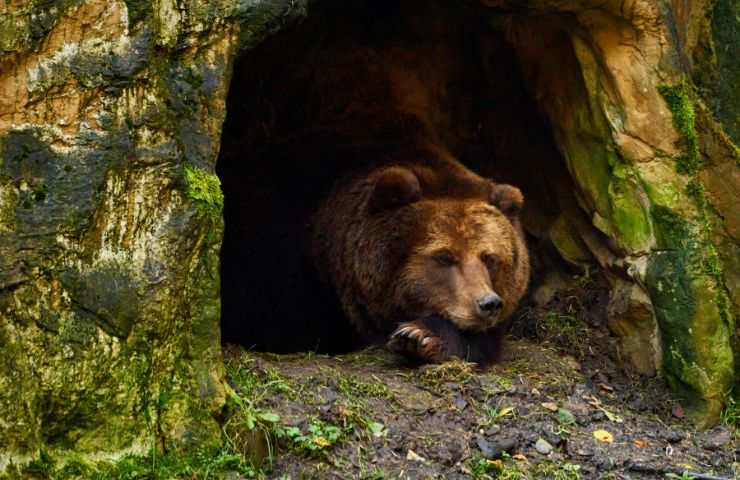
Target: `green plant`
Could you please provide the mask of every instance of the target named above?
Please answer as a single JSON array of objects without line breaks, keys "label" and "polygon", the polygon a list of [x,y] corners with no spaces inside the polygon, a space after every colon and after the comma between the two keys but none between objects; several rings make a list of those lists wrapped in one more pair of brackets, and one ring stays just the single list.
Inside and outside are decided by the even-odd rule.
[{"label": "green plant", "polygon": [[475,457],[471,462],[470,470],[474,479],[482,479],[495,478],[491,475],[497,475],[503,468],[503,463],[499,460],[488,460],[482,457]]},{"label": "green plant", "polygon": [[565,463],[556,471],[554,476],[554,480],[581,480],[580,470],[581,466],[569,463]]},{"label": "green plant", "polygon": [[532,473],[534,478],[544,478],[552,480],[581,480],[580,466],[576,464],[568,463],[559,464],[551,462],[544,462],[537,465]]},{"label": "green plant", "polygon": [[184,170],[185,178],[187,185],[186,196],[195,203],[197,209],[203,214],[215,219],[220,217],[223,210],[224,198],[221,189],[220,179],[215,175],[207,172],[201,169],[185,165]]},{"label": "green plant", "polygon": [[721,422],[725,425],[731,427],[738,428],[740,425],[740,402],[737,401],[731,393],[726,398],[726,403],[725,407],[721,413]]},{"label": "green plant", "polygon": [[55,460],[43,451],[38,458],[24,467],[15,469],[15,475],[9,478],[64,480],[90,479],[99,480],[150,480],[188,478],[195,478],[206,480],[217,478],[227,471],[233,471],[249,478],[257,477],[260,472],[240,455],[225,448],[210,448],[184,454],[170,452],[165,453],[152,450],[146,455],[127,455],[114,462],[104,461],[93,464],[84,463],[74,458]]},{"label": "green plant", "polygon": [[283,436],[283,428],[280,422],[280,416],[263,406],[265,400],[281,393],[293,399],[296,393],[291,382],[273,369],[260,369],[253,358],[246,354],[237,359],[227,362],[227,371],[236,390],[229,398],[227,405],[228,417],[222,428],[225,443],[231,451],[236,452],[255,465],[260,465],[265,458],[271,462],[275,452],[275,440]]},{"label": "green plant", "polygon": [[281,430],[278,435],[286,440],[290,449],[298,453],[313,456],[324,454],[328,450],[332,448],[342,440],[345,432],[339,427],[313,417],[309,422],[306,432],[302,432],[298,427],[286,427]]},{"label": "green plant", "polygon": [[681,480],[693,480],[696,478],[692,476],[687,472],[684,472],[680,475],[672,473],[667,473],[665,476],[670,479]]},{"label": "green plant", "polygon": [[515,413],[513,407],[509,407],[499,408],[496,406],[487,406],[484,410],[485,417],[482,423],[483,426],[489,426],[494,425],[497,421],[506,416],[511,415]]},{"label": "green plant", "polygon": [[43,448],[39,453],[39,457],[28,464],[25,469],[25,473],[33,478],[50,478],[55,471],[55,461]]}]

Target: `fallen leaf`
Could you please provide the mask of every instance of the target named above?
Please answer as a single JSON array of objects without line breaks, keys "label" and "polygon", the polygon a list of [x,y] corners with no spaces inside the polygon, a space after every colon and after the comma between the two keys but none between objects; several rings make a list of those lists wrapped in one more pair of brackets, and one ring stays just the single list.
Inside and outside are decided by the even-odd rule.
[{"label": "fallen leaf", "polygon": [[505,407],[499,412],[498,416],[501,417],[512,414],[513,410],[514,412],[514,407]]},{"label": "fallen leaf", "polygon": [[599,411],[600,410],[606,415],[609,420],[615,423],[623,423],[623,419],[620,416],[613,413],[609,411],[602,407],[599,407]]},{"label": "fallen leaf", "polygon": [[519,453],[512,455],[513,460],[522,461],[526,462],[527,461],[527,457],[523,454],[522,453]]},{"label": "fallen leaf", "polygon": [[327,448],[325,447],[331,446],[331,442],[329,442],[326,438],[319,436],[320,437],[315,437],[312,441],[313,443],[322,448]]},{"label": "fallen leaf", "polygon": [[487,460],[486,463],[494,468],[498,471],[503,471],[504,467],[503,461],[499,459],[495,460]]},{"label": "fallen leaf", "polygon": [[417,454],[412,450],[409,449],[407,453],[406,459],[411,461],[415,461],[423,463],[426,463],[426,459]]},{"label": "fallen leaf", "polygon": [[639,439],[634,439],[633,442],[633,444],[639,448],[644,448],[648,446],[649,444],[647,441]]},{"label": "fallen leaf", "polygon": [[598,429],[593,432],[593,435],[595,439],[601,442],[606,443],[612,443],[613,441],[613,435],[607,431],[602,429]]},{"label": "fallen leaf", "polygon": [[613,392],[614,390],[614,388],[604,383],[601,383],[597,386],[601,389],[608,392]]},{"label": "fallen leaf", "polygon": [[558,408],[557,404],[553,402],[544,402],[540,405],[544,408],[552,412],[557,412]]}]

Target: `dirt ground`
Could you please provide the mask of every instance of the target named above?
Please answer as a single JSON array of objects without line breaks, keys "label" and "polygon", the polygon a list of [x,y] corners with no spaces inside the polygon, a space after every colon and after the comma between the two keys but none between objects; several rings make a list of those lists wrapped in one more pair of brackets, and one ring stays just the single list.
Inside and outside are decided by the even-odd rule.
[{"label": "dirt ground", "polygon": [[633,374],[620,363],[616,340],[605,326],[608,289],[603,282],[585,275],[555,282],[556,288],[539,287],[515,316],[503,361],[484,372],[463,361],[415,367],[380,347],[334,357],[311,354],[278,355],[252,352],[230,345],[226,350],[227,373],[237,398],[250,399],[233,406],[223,429],[232,449],[252,458],[256,476],[280,479],[396,479],[550,479],[554,480],[667,478],[709,480],[740,478],[740,407],[732,402],[723,414],[723,423],[707,431],[694,428],[680,401],[673,398],[663,380]]},{"label": "dirt ground", "polygon": [[[267,478],[368,479],[401,478],[603,479],[690,478],[707,479],[740,478],[738,431],[724,424],[708,431],[696,431],[661,381],[631,375],[617,365],[615,342],[603,325],[581,324],[570,339],[561,338],[555,343],[540,339],[509,339],[505,360],[483,373],[460,360],[437,366],[410,367],[400,358],[379,348],[333,357],[307,354],[279,355],[246,352],[240,347],[227,348],[227,367],[233,389],[244,398],[253,398],[249,405],[236,407],[224,430],[232,442],[241,446],[257,461],[264,457],[259,475]],[[562,351],[568,340],[580,343],[577,358]],[[243,420],[245,408],[257,428],[246,433]]]}]

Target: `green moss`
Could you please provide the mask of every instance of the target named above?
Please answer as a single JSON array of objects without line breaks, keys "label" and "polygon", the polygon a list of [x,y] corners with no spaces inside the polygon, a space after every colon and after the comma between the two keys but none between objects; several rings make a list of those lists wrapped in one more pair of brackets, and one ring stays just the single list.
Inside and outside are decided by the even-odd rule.
[{"label": "green moss", "polygon": [[212,218],[219,218],[222,214],[224,200],[220,180],[216,175],[208,173],[204,170],[186,165],[184,171],[187,184],[186,196],[193,201],[200,212],[205,215]]},{"label": "green moss", "polygon": [[724,392],[732,382],[734,367],[732,340],[734,333],[734,321],[727,292],[725,288],[722,266],[713,241],[712,213],[704,187],[696,176],[700,166],[699,141],[695,126],[695,97],[692,89],[685,81],[677,85],[660,87],[660,92],[664,97],[672,113],[674,126],[682,137],[683,151],[676,161],[676,172],[691,176],[684,192],[696,208],[694,218],[685,218],[669,207],[653,206],[652,214],[656,227],[659,246],[663,250],[654,255],[649,265],[646,282],[654,304],[663,339],[664,367],[667,379],[697,413],[711,421],[718,416],[722,405]]},{"label": "green moss", "polygon": [[641,202],[641,184],[631,165],[627,164],[612,151],[605,148],[602,140],[590,137],[576,136],[565,136],[563,139],[569,167],[577,184],[585,192],[584,196],[590,199],[595,210],[594,223],[602,231],[616,240],[621,248],[628,251],[645,251],[652,242],[653,230],[648,209]]},{"label": "green moss", "polygon": [[685,143],[684,152],[681,156],[676,159],[676,170],[682,174],[694,174],[700,165],[699,144],[698,137],[695,126],[695,110],[692,98],[693,93],[688,83],[685,81],[675,85],[663,85],[658,87],[659,91],[664,98],[672,114],[673,124],[676,129],[681,135],[682,139]]},{"label": "green moss", "polygon": [[114,480],[127,479],[131,480],[193,478],[220,478],[225,472],[235,472],[250,478],[257,476],[258,471],[240,455],[220,446],[219,448],[201,448],[187,454],[152,450],[146,455],[128,455],[115,462],[104,461],[96,463],[86,462],[74,457],[54,459],[43,450],[37,459],[23,467],[12,467],[4,474],[0,474],[0,479],[7,480],[18,478],[33,479],[76,480],[82,478],[92,478],[98,480]]},{"label": "green moss", "polygon": [[[648,266],[646,282],[660,327],[664,353],[663,366],[666,377],[673,388],[688,402],[688,406],[706,420],[714,420],[719,414],[723,399],[721,394],[732,382],[734,362],[731,340],[734,330],[734,323],[730,309],[729,298],[724,287],[720,260],[710,238],[711,226],[706,222],[704,208],[698,221],[689,221],[666,207],[653,207],[653,214],[660,246],[663,250],[654,253]],[[702,194],[703,190],[695,186],[690,188],[693,196]]]},{"label": "green moss", "polygon": [[659,206],[653,206],[652,215],[656,228],[656,233],[658,244],[661,249],[683,249],[687,248],[691,239],[689,226],[686,220],[667,207]]},{"label": "green moss", "polygon": [[[609,191],[611,203],[611,221],[616,236],[623,245],[634,250],[642,250],[650,244],[654,235],[653,228],[648,208],[640,201],[639,186],[634,178],[621,178],[615,175],[609,186]],[[621,169],[628,169],[624,165]],[[620,169],[614,167],[615,172]]]}]

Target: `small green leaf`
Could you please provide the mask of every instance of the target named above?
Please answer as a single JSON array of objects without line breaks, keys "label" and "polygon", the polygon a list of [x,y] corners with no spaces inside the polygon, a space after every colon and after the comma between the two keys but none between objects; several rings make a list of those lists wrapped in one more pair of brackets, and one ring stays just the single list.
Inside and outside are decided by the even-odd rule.
[{"label": "small green leaf", "polygon": [[387,430],[383,424],[378,422],[373,422],[368,423],[368,426],[374,437],[381,437],[386,435],[387,434]]},{"label": "small green leaf", "polygon": [[279,421],[280,419],[279,415],[276,414],[272,412],[259,412],[257,415],[260,420],[270,423],[275,423]]},{"label": "small green leaf", "polygon": [[573,425],[576,421],[575,416],[568,410],[563,408],[559,408],[557,412],[557,419],[560,424],[565,425]]}]

